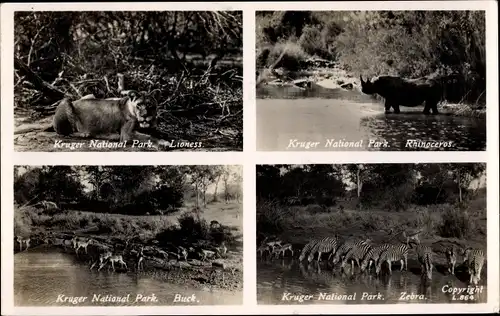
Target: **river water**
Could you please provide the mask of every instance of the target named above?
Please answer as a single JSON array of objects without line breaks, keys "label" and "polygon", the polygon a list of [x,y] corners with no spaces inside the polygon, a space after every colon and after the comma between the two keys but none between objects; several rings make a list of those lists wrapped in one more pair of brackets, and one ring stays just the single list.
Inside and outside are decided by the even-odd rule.
[{"label": "river water", "polygon": [[[158,280],[132,273],[114,273],[105,269],[99,272],[89,270],[88,266],[76,261],[73,255],[43,248],[34,248],[14,255],[14,294],[16,306],[123,306],[132,305],[136,306],[167,305],[238,305],[242,303],[242,292],[213,291],[208,288],[201,289],[163,282]],[[112,303],[97,301],[91,302],[95,295],[102,297],[124,297],[129,295],[129,301]],[[85,301],[76,305],[69,302],[57,302],[61,295],[68,297],[88,297]],[[194,294],[197,300],[193,303],[179,302],[174,302],[177,293],[185,297],[190,297]],[[144,297],[156,297],[157,301],[141,302],[135,302],[138,294]]]},{"label": "river water", "polygon": [[[325,263],[320,264],[318,269],[317,263],[309,264],[299,264],[297,260],[286,259],[282,260],[266,260],[258,259],[257,266],[257,299],[259,304],[372,304],[423,303],[485,303],[487,299],[486,285],[481,292],[474,295],[474,300],[460,301],[459,296],[455,296],[443,291],[452,288],[462,288],[468,286],[452,275],[446,275],[433,271],[432,282],[421,279],[418,269],[413,269],[410,263],[410,270],[399,272],[399,266],[394,263],[392,276],[386,275],[378,278],[371,274],[361,275],[358,270],[352,275],[349,270],[343,272],[338,269],[328,268]],[[313,295],[312,299],[304,302],[292,301],[286,299],[296,294]],[[344,299],[336,295],[351,295],[350,300]],[[333,294],[332,298],[339,298],[332,300],[327,300],[328,296]],[[325,299],[319,299],[322,292]],[[380,292],[380,299],[376,298]],[[480,285],[484,284],[482,279]],[[402,299],[403,294],[407,295]]]},{"label": "river water", "polygon": [[[442,150],[478,151],[486,149],[486,119],[443,114],[437,115],[423,115],[423,106],[415,108],[401,107],[401,114],[384,114],[383,104],[356,90],[328,89],[314,84],[310,89],[303,90],[296,87],[265,85],[257,87],[257,149],[261,151],[285,151],[289,150],[328,151],[343,150],[341,151],[380,150],[389,151]],[[440,147],[426,148],[420,143],[413,143],[412,140],[424,141],[443,142]],[[301,142],[319,142],[314,148],[305,148],[300,145],[294,146]],[[359,142],[356,146],[344,147],[343,142]]]}]

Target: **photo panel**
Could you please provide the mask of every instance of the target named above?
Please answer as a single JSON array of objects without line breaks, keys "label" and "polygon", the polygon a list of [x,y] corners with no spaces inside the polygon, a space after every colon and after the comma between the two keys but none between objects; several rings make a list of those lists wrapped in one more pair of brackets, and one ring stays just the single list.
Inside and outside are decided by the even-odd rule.
[{"label": "photo panel", "polygon": [[242,165],[106,166],[14,166],[14,307],[97,306],[130,306],[241,305],[243,300],[243,238]]},{"label": "photo panel", "polygon": [[350,304],[426,304],[487,303],[488,282],[487,273],[486,163],[415,163],[391,164],[316,164],[292,165],[258,165],[256,170],[257,196],[256,224],[257,228],[257,304],[275,305]]},{"label": "photo panel", "polygon": [[16,151],[60,152],[92,151],[243,151],[243,64],[242,11],[14,11],[14,146]]},{"label": "photo panel", "polygon": [[290,11],[257,11],[255,19],[256,45],[256,121],[258,151],[486,151],[486,10],[411,11]]}]

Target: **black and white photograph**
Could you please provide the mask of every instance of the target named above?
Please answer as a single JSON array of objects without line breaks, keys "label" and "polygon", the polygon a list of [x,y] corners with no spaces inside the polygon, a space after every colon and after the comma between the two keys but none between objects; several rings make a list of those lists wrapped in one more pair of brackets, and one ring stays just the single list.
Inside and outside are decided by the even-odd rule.
[{"label": "black and white photograph", "polygon": [[440,11],[256,11],[256,123],[258,151],[486,151],[486,11],[479,10]]},{"label": "black and white photograph", "polygon": [[14,166],[14,305],[19,307],[78,306],[154,306],[197,305],[242,305],[243,271],[243,244],[242,165],[175,165],[171,166]]},{"label": "black and white photograph", "polygon": [[[392,164],[347,164],[257,165],[257,250],[257,303],[266,305],[315,304],[367,304],[486,303],[488,286],[487,271],[487,256],[486,163],[442,163]],[[496,291],[494,283],[489,290]]]},{"label": "black and white photograph", "polygon": [[243,151],[243,66],[242,11],[15,11],[14,16],[14,145],[15,151],[47,152],[64,151]]}]

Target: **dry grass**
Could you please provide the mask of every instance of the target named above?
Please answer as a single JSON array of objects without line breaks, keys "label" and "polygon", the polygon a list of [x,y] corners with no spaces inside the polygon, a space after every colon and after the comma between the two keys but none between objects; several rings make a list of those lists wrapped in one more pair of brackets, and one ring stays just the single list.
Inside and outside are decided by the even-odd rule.
[{"label": "dry grass", "polygon": [[486,208],[485,197],[480,197],[470,203],[468,208],[464,209],[449,204],[426,206],[412,206],[404,212],[393,212],[379,209],[361,210],[350,209],[340,210],[334,207],[330,208],[319,208],[315,206],[285,207],[270,203],[260,204],[258,208],[258,231],[265,234],[277,234],[291,243],[304,244],[314,237],[323,237],[337,233],[346,236],[368,236],[376,239],[380,235],[386,234],[392,228],[395,233],[401,230],[423,230],[422,238],[430,241],[450,238],[455,240],[484,242],[486,238]]}]

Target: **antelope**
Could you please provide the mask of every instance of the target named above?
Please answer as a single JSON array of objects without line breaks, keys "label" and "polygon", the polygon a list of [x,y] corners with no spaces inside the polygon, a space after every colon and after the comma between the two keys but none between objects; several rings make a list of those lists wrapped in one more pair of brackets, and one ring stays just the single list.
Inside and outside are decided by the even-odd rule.
[{"label": "antelope", "polygon": [[[116,272],[115,267],[115,262],[118,263],[120,263],[121,267],[124,267],[128,270],[127,264],[125,262],[122,255],[112,255],[107,258],[107,262],[103,262],[105,263],[101,264],[98,270],[98,271],[108,262],[110,262],[112,266],[113,271]],[[109,270],[109,267],[108,268]]]},{"label": "antelope", "polygon": [[78,250],[81,248],[84,249],[86,254],[88,254],[88,248],[87,250],[88,245],[93,243],[93,240],[91,239],[86,240],[88,241],[77,240],[76,242],[76,246],[75,253],[78,254]]},{"label": "antelope", "polygon": [[19,236],[16,236],[16,239],[19,244],[20,251],[22,251],[23,246],[23,242],[26,246],[26,249],[24,250],[28,250],[28,247],[29,249],[31,239],[29,237],[25,239],[21,236],[17,235]]},{"label": "antelope", "polygon": [[141,248],[139,252],[137,254],[137,272],[139,272],[142,266],[143,269],[144,252],[143,254],[143,252],[144,246],[141,246]]},{"label": "antelope", "polygon": [[188,258],[188,251],[186,250],[187,249],[181,246],[176,247],[178,248],[178,253],[183,257],[186,262]]},{"label": "antelope", "polygon": [[224,241],[223,241],[220,246],[216,248],[217,255],[221,258],[226,255],[227,251],[227,248]]},{"label": "antelope", "polygon": [[97,260],[91,265],[90,270],[99,262],[99,266],[98,271],[103,267],[105,262],[112,256],[112,252],[111,251],[107,251],[105,252],[100,254],[99,259]]},{"label": "antelope", "polygon": [[200,253],[201,261],[205,261],[208,258],[212,258],[215,254],[215,252],[213,251],[202,249],[201,249]]},{"label": "antelope", "polygon": [[403,237],[406,238],[406,245],[409,246],[409,242],[412,241],[413,241],[417,244],[420,244],[420,241],[419,236],[422,231],[423,230],[416,231],[418,232],[413,232],[409,234],[404,230],[402,232]]},{"label": "antelope", "polygon": [[275,250],[275,247],[281,247],[282,245],[281,246],[282,241],[280,240],[275,240],[277,241],[267,242],[266,244],[267,246],[272,248],[272,252],[273,251]]}]

